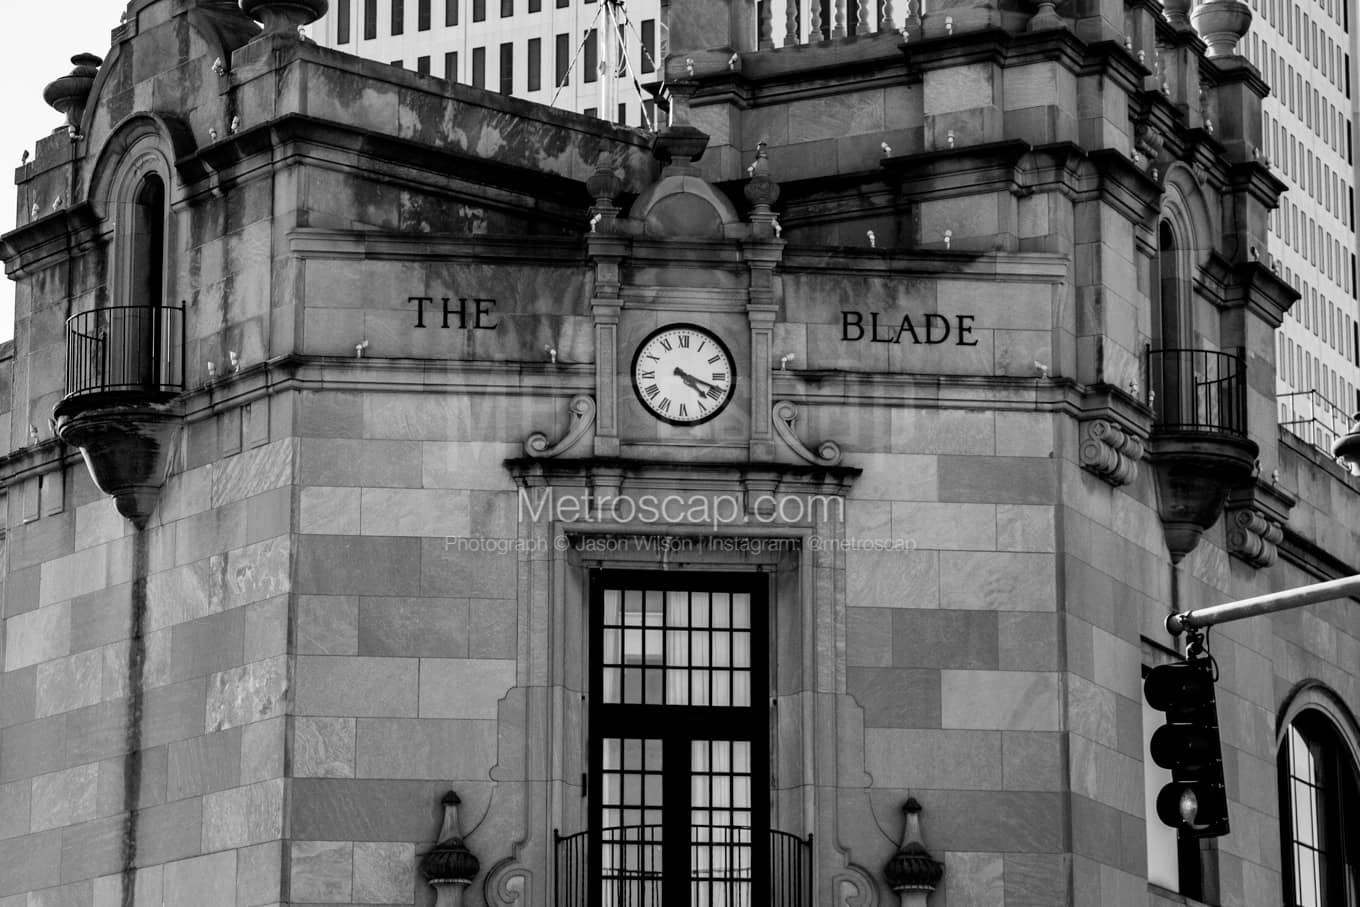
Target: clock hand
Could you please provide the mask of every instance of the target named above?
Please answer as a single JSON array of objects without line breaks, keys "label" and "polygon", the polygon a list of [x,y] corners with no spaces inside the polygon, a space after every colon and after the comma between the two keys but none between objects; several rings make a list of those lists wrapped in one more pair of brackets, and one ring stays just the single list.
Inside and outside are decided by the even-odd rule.
[{"label": "clock hand", "polygon": [[710,388],[715,387],[712,383],[698,379],[690,375],[678,367],[675,367],[672,373],[681,378],[682,382],[686,384],[697,392],[702,393],[707,393],[699,387],[699,384],[703,384]]}]

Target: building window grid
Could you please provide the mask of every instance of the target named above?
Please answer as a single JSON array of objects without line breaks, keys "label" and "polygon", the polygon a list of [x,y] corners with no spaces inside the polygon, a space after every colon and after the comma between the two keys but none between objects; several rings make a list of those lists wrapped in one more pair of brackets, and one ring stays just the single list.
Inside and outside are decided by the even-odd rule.
[{"label": "building window grid", "polygon": [[541,69],[542,43],[541,38],[534,37],[528,40],[526,49],[527,59],[527,80],[526,91],[531,92],[541,90]]},{"label": "building window grid", "polygon": [[337,32],[337,45],[349,44],[351,38],[351,0],[337,0],[336,12]]},{"label": "building window grid", "polygon": [[[599,811],[594,822],[604,903],[659,904],[662,891],[688,888],[692,902],[716,905],[751,902],[764,849],[761,840],[767,808],[760,795],[767,786],[763,756],[755,751],[765,735],[754,715],[765,700],[765,611],[755,577],[728,574],[720,577],[671,576],[659,581],[644,574],[608,574],[602,571],[594,575],[592,650],[598,653],[592,673],[598,758]],[[665,865],[686,870],[681,878],[662,876]],[[675,850],[668,862],[663,849],[668,839]]]},{"label": "building window grid", "polygon": [[417,13],[417,25],[418,31],[427,31],[431,29],[432,4],[432,0],[418,0]]},{"label": "building window grid", "polygon": [[391,0],[391,36],[398,36],[404,34],[404,26],[405,0]]}]

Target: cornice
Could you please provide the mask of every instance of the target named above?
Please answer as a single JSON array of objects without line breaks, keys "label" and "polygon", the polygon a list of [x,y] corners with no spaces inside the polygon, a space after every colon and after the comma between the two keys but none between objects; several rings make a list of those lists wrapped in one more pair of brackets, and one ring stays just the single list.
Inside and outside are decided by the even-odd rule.
[{"label": "cornice", "polygon": [[80,202],[18,228],[0,237],[0,251],[10,278],[22,278],[64,261],[72,255],[84,252],[98,241],[99,225],[92,206],[87,202]]}]

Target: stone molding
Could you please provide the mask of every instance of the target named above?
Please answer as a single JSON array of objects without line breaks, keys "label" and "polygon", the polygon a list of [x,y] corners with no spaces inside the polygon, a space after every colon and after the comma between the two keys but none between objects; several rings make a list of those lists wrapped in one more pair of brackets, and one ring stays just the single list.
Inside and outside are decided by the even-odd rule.
[{"label": "stone molding", "polygon": [[1107,419],[1091,419],[1081,423],[1079,453],[1080,465],[1116,488],[1133,482],[1137,478],[1138,462],[1143,458],[1144,450],[1142,441],[1115,422]]}]

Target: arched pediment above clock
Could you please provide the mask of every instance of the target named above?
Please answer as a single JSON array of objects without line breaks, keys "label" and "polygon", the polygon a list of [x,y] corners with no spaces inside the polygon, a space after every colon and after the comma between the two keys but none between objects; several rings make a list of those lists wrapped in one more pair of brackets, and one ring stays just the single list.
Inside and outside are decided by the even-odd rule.
[{"label": "arched pediment above clock", "polygon": [[694,127],[682,124],[665,127],[654,139],[653,152],[665,165],[658,180],[639,195],[630,212],[629,219],[640,226],[645,236],[656,238],[721,239],[741,234],[743,226],[731,201],[703,178],[693,162],[701,158],[709,137]]},{"label": "arched pediment above clock", "polygon": [[691,175],[663,175],[662,179],[639,195],[631,213],[632,219],[642,224],[645,235],[658,238],[723,239],[733,227],[740,227],[740,222],[735,208],[724,195],[700,177]]}]

